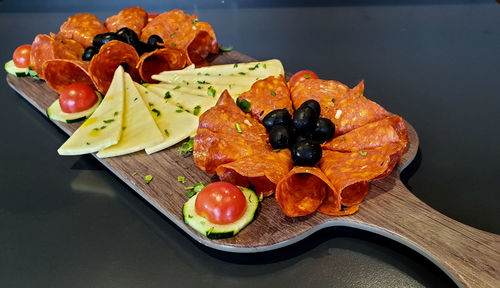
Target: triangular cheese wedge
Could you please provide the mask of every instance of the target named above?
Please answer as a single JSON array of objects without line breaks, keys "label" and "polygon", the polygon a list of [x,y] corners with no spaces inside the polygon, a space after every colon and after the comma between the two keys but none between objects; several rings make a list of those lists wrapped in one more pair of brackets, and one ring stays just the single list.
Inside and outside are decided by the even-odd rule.
[{"label": "triangular cheese wedge", "polygon": [[180,110],[190,113],[196,116],[198,116],[216,104],[218,97],[203,97],[191,94],[189,92],[185,92],[179,89],[169,89],[164,87],[160,84],[151,84],[147,86],[148,90],[159,95],[163,96],[164,101],[169,103],[175,106]]},{"label": "triangular cheese wedge", "polygon": [[161,96],[156,94],[142,86],[136,83],[136,88],[137,88],[145,103],[147,103],[152,116],[160,130],[164,132],[165,139],[160,143],[154,146],[149,147],[145,149],[147,154],[150,154],[164,149],[176,144],[189,136],[194,135],[198,127],[198,117],[186,112],[177,112],[179,108],[165,101]]},{"label": "triangular cheese wedge", "polygon": [[208,90],[210,87],[216,91],[215,99],[218,99],[222,92],[227,89],[230,94],[233,98],[237,98],[240,94],[249,90],[255,81],[264,79],[270,76],[275,76],[284,75],[283,64],[278,60],[275,59],[266,61],[208,66],[194,69],[192,65],[182,70],[176,70],[166,71],[151,77],[160,81],[164,84],[169,84],[168,89],[176,88],[180,91],[191,94],[205,97],[209,96]]},{"label": "triangular cheese wedge", "polygon": [[149,111],[137,90],[132,79],[128,73],[124,73],[125,98],[122,133],[120,141],[116,144],[98,152],[97,156],[101,158],[117,156],[135,152],[157,144],[163,141],[164,137],[156,125]]},{"label": "triangular cheese wedge", "polygon": [[106,94],[102,102],[95,111],[73,134],[58,150],[59,155],[79,155],[89,153],[93,153],[115,144],[119,143],[122,127],[122,118],[124,102],[124,69],[119,65],[115,72],[111,85]]}]

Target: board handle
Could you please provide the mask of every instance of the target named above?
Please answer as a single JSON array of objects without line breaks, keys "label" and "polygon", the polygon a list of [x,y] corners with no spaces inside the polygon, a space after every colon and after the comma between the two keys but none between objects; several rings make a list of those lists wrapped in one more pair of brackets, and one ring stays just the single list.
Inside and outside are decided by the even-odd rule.
[{"label": "board handle", "polygon": [[[384,193],[390,193],[392,197],[375,197],[370,205],[381,207],[386,207],[384,211],[375,215],[361,215],[358,223],[371,231],[393,239],[417,251],[437,265],[461,287],[500,287],[500,236],[495,234],[479,230],[456,221],[436,211],[424,203],[412,194],[399,179],[386,179],[372,182],[372,189],[380,189]],[[390,203],[380,203],[386,199],[391,199]],[[362,209],[370,209],[368,206]]]}]

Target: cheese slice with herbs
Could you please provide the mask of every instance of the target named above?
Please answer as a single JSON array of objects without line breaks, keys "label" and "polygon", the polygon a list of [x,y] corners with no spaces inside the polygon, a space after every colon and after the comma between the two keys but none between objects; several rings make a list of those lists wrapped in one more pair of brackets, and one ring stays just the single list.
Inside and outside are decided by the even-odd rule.
[{"label": "cheese slice with herbs", "polygon": [[159,95],[149,90],[137,83],[135,83],[136,87],[143,99],[145,103],[147,103],[152,116],[158,127],[164,134],[164,140],[158,144],[145,149],[147,154],[152,154],[176,144],[186,138],[195,134],[198,127],[198,117],[184,111],[175,106],[167,102]]},{"label": "cheese slice with herbs", "polygon": [[218,65],[196,68],[192,65],[180,70],[164,71],[157,75],[153,75],[152,78],[161,82],[168,91],[173,92],[177,92],[204,97],[215,97],[217,100],[222,93],[226,88],[233,98],[237,98],[241,94],[249,90],[255,81],[264,79],[270,76],[284,75],[283,65],[279,60],[273,59],[273,60],[245,63]]},{"label": "cheese slice with herbs", "polygon": [[110,86],[103,100],[96,110],[73,134],[57,151],[61,155],[78,155],[96,152],[105,148],[116,144],[119,142],[122,130],[124,98],[124,69],[119,65],[115,72]]},{"label": "cheese slice with herbs", "polygon": [[215,105],[219,97],[205,97],[198,95],[192,94],[188,91],[182,90],[174,86],[172,90],[167,86],[160,84],[150,84],[146,86],[148,90],[163,97],[164,102],[166,102],[176,106],[178,111],[182,111],[198,116]]},{"label": "cheese slice with herbs", "polygon": [[122,130],[122,135],[119,142],[116,144],[98,152],[97,156],[101,158],[117,156],[135,152],[157,144],[163,141],[164,137],[158,128],[141,96],[137,90],[132,79],[128,73],[124,73],[124,79],[125,95]]}]

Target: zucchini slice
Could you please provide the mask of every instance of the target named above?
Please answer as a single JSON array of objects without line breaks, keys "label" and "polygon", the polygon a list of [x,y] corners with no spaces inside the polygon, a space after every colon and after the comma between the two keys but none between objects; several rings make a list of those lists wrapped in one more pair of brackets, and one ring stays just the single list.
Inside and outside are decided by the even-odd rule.
[{"label": "zucchini slice", "polygon": [[90,117],[97,108],[101,102],[102,98],[101,94],[96,92],[98,97],[98,101],[90,108],[86,110],[80,112],[72,113],[67,113],[62,111],[59,104],[59,99],[57,99],[47,108],[46,113],[50,119],[62,122],[69,123],[77,122],[86,119]]},{"label": "zucchini slice", "polygon": [[13,60],[9,60],[11,61],[6,62],[4,66],[4,68],[8,73],[18,77],[24,77],[29,75],[25,72],[27,72],[27,68],[20,68],[16,66],[15,65]]}]

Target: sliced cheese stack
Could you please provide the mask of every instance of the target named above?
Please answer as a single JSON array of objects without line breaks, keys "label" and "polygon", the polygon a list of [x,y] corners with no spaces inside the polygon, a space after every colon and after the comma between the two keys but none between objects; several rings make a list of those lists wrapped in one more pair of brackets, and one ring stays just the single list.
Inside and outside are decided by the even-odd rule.
[{"label": "sliced cheese stack", "polygon": [[148,147],[156,145],[163,141],[164,137],[158,128],[143,100],[136,88],[133,81],[128,73],[124,73],[124,77],[125,95],[122,132],[120,140],[117,144],[100,151],[96,154],[99,158],[118,156],[142,150]]},{"label": "sliced cheese stack", "polygon": [[162,96],[155,93],[136,83],[135,82],[136,87],[149,109],[158,127],[164,134],[164,140],[159,144],[146,148],[146,153],[150,154],[169,147],[176,144],[186,138],[195,134],[198,127],[198,117],[191,114],[170,103],[165,101]]},{"label": "sliced cheese stack", "polygon": [[[182,103],[177,100],[179,98],[178,94],[182,94],[185,97],[191,97],[196,96],[204,98],[217,100],[223,91],[227,89],[230,94],[233,98],[237,98],[241,94],[249,90],[254,82],[272,76],[284,75],[284,71],[283,66],[279,60],[268,60],[268,61],[244,63],[220,65],[197,68],[190,66],[182,70],[172,71],[166,71],[151,77],[161,82],[161,84],[153,84],[148,86],[148,89],[155,89],[159,93],[163,92],[162,96],[168,91],[174,103]],[[202,103],[208,103],[208,101]]]},{"label": "sliced cheese stack", "polygon": [[120,65],[116,70],[110,87],[104,99],[96,110],[74,133],[58,150],[59,155],[79,155],[89,153],[93,153],[115,144],[119,142],[122,131],[122,123],[123,119],[122,115],[124,103],[124,73],[123,69]]}]

